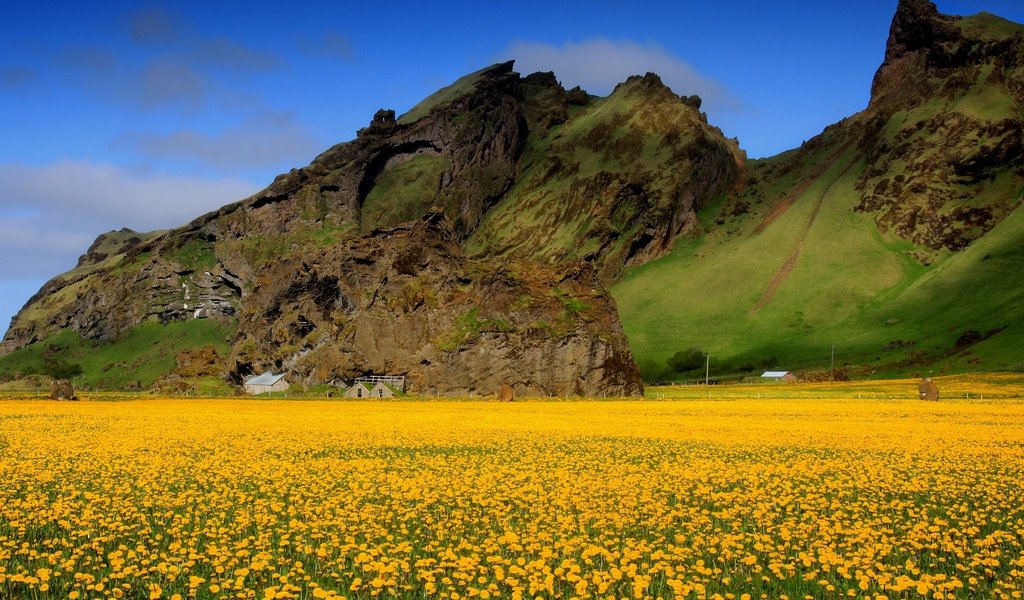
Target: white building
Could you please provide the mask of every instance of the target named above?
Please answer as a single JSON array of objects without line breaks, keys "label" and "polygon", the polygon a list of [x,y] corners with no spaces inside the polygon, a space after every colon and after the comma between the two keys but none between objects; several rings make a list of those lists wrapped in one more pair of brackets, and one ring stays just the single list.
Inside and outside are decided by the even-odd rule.
[{"label": "white building", "polygon": [[776,381],[793,382],[797,380],[795,375],[788,371],[765,371],[761,376],[762,378]]},{"label": "white building", "polygon": [[251,394],[258,394],[270,392],[285,391],[290,387],[288,382],[284,380],[284,374],[275,375],[268,371],[258,376],[251,378],[243,383],[246,393]]}]

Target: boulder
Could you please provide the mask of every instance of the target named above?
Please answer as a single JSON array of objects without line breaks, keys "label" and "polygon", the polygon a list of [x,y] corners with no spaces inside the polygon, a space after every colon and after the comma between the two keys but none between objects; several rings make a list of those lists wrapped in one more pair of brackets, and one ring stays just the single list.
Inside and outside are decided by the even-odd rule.
[{"label": "boulder", "polygon": [[502,402],[512,402],[515,398],[514,388],[510,385],[504,382],[497,391],[495,396],[497,401]]},{"label": "boulder", "polygon": [[939,397],[939,391],[935,383],[929,378],[924,378],[918,385],[919,396],[921,400],[932,401],[938,401]]},{"label": "boulder", "polygon": [[566,100],[568,104],[583,106],[587,104],[589,100],[589,97],[586,91],[579,86],[576,86],[566,92]]},{"label": "boulder", "polygon": [[71,382],[65,379],[56,379],[51,381],[50,397],[54,400],[79,400],[75,395]]}]

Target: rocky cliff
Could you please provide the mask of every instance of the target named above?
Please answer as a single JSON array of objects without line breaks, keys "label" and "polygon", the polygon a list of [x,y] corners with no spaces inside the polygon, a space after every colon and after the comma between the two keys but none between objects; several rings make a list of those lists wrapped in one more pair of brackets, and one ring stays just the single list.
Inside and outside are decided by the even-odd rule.
[{"label": "rocky cliff", "polygon": [[468,261],[458,243],[457,229],[439,211],[413,222],[342,242],[324,250],[295,256],[268,266],[256,276],[257,293],[243,306],[230,371],[236,379],[265,370],[288,371],[294,381],[313,383],[350,379],[370,372],[406,375],[408,391],[416,394],[491,395],[503,384],[511,385],[518,395],[564,396],[569,395],[631,396],[640,393],[639,375],[618,322],[615,307],[590,265],[581,261],[554,269],[535,264]]}]

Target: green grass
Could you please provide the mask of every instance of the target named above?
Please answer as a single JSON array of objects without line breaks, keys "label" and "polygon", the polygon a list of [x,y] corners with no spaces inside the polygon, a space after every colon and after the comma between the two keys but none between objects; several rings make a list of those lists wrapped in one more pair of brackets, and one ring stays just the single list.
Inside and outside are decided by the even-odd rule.
[{"label": "green grass", "polygon": [[478,82],[483,74],[489,71],[493,66],[490,66],[462,77],[452,84],[441,89],[424,99],[398,118],[398,123],[405,124],[414,122],[422,118],[435,108],[451,102],[472,89]]},{"label": "green grass", "polygon": [[449,167],[449,161],[442,156],[430,155],[418,155],[385,170],[377,179],[364,201],[360,215],[360,228],[365,233],[379,227],[391,226],[403,222],[417,219],[427,212],[434,202],[438,192],[442,175]]},{"label": "green grass", "polygon": [[[815,180],[784,214],[757,236],[751,232],[759,220],[745,220],[732,235],[717,229],[697,239],[681,239],[669,255],[630,271],[612,290],[635,357],[649,379],[656,378],[671,354],[696,345],[712,354],[712,371],[737,374],[743,366],[755,365],[788,369],[827,369],[833,342],[839,367],[850,363],[862,375],[886,376],[933,371],[1009,370],[1024,361],[1024,263],[1024,209],[1020,208],[982,239],[958,254],[942,254],[932,267],[921,266],[910,255],[913,244],[878,232],[872,216],[851,210],[860,198],[853,186],[863,167],[850,150]],[[766,305],[753,311],[772,278],[798,245],[801,251],[792,270]],[[969,329],[983,334],[1004,327],[999,333],[961,353],[953,345]],[[799,236],[820,197],[821,208],[801,243]],[[702,223],[713,218],[717,203],[700,214]]]},{"label": "green grass", "polygon": [[1024,25],[1016,23],[987,12],[982,12],[961,19],[955,22],[967,36],[978,39],[987,40],[1000,40],[1012,37],[1015,35],[1024,33]]},{"label": "green grass", "polygon": [[239,252],[249,263],[258,268],[286,257],[329,246],[340,241],[351,238],[359,234],[358,226],[350,222],[338,224],[316,225],[286,233],[270,233],[221,242],[228,252]]},{"label": "green grass", "polygon": [[217,263],[217,259],[212,244],[198,239],[194,239],[181,246],[177,247],[171,252],[170,259],[182,266],[194,271],[213,268]]},{"label": "green grass", "polygon": [[143,387],[151,386],[159,377],[175,368],[175,357],[181,350],[211,345],[224,355],[229,351],[229,338],[233,328],[211,319],[195,319],[166,325],[150,322],[144,323],[130,330],[117,340],[110,343],[82,339],[75,331],[67,330],[18,350],[0,358],[0,374],[8,377],[42,372],[43,354],[49,346],[56,346],[61,360],[82,365],[84,374],[76,378],[75,384],[101,389],[121,389],[136,382]]}]

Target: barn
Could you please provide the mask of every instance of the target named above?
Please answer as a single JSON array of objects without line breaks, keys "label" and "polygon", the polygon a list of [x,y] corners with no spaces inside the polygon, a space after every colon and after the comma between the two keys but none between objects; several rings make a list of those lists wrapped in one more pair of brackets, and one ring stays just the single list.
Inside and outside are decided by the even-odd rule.
[{"label": "barn", "polygon": [[766,371],[760,376],[764,379],[772,381],[789,382],[794,382],[797,380],[795,375],[788,371]]},{"label": "barn", "polygon": [[258,394],[270,392],[282,392],[289,389],[289,384],[284,378],[284,374],[275,375],[268,371],[258,376],[251,378],[244,382],[244,387],[247,394]]}]

